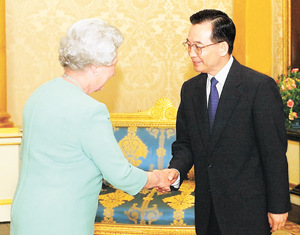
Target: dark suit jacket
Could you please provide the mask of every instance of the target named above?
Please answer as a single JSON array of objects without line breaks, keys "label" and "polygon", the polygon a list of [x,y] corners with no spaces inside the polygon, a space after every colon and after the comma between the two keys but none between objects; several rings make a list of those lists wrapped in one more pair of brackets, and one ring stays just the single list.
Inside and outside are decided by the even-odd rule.
[{"label": "dark suit jacket", "polygon": [[194,164],[196,185],[195,192],[195,221],[197,233],[203,235],[207,226],[211,204],[213,204],[221,231],[223,235],[268,234],[270,230],[266,213],[285,213],[291,209],[289,193],[288,168],[286,156],[287,143],[282,100],[275,81],[271,78],[246,67],[240,64],[234,59],[233,63],[228,75],[221,94],[212,133],[210,134],[207,106],[206,89],[207,74],[201,74],[185,82],[182,87],[181,94],[181,102],[178,110],[176,127],[177,135],[176,140],[171,147],[173,156],[169,167],[179,169],[182,180]]}]

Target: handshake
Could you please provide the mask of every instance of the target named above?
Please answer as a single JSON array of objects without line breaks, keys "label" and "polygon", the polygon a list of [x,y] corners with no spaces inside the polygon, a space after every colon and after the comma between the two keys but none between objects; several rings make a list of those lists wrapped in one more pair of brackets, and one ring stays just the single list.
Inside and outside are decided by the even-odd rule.
[{"label": "handshake", "polygon": [[143,187],[149,189],[149,188],[153,188],[155,187],[158,192],[162,192],[163,193],[171,191],[170,187],[177,179],[179,175],[179,173],[177,170],[173,169],[165,169],[161,170],[155,170],[151,172],[146,172],[148,177],[148,179],[146,185]]}]

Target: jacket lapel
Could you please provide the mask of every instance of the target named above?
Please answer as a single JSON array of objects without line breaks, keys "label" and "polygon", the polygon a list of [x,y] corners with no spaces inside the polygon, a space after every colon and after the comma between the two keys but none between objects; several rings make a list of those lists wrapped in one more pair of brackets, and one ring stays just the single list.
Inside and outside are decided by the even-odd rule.
[{"label": "jacket lapel", "polygon": [[206,149],[208,145],[210,137],[209,118],[208,119],[207,102],[206,86],[207,78],[207,74],[200,74],[198,79],[198,83],[195,88],[193,96],[194,109],[196,114],[197,122],[201,137],[203,143]]},{"label": "jacket lapel", "polygon": [[241,65],[234,59],[232,66],[229,72],[225,82],[219,102],[216,115],[212,132],[212,150],[217,142],[223,131],[227,123],[230,118],[233,111],[242,93],[240,83],[241,85]]}]

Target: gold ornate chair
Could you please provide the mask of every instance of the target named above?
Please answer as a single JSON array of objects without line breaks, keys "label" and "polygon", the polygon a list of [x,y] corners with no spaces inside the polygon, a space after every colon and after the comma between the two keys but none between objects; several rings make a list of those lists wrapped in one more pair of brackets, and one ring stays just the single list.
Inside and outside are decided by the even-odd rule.
[{"label": "gold ornate chair", "polygon": [[[154,189],[144,189],[134,196],[129,195],[121,190],[116,189],[106,182],[104,184],[101,192],[99,196],[99,202],[95,225],[95,235],[106,234],[195,234],[194,223],[194,184],[193,171],[188,174],[189,179],[184,181],[179,190],[164,194],[159,193]],[[160,98],[152,108],[145,112],[129,113],[111,113],[111,120],[116,138],[125,156],[131,164],[147,171],[166,168],[171,158],[171,144],[175,140],[176,110],[168,98]]]}]

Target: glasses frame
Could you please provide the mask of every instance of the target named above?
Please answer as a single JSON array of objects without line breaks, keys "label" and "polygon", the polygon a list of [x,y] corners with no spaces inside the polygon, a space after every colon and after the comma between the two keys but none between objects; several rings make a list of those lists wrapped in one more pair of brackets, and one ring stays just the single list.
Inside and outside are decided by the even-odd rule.
[{"label": "glasses frame", "polygon": [[189,44],[189,42],[187,41],[183,42],[182,44],[188,52],[189,54],[191,51],[192,47],[194,47],[194,50],[195,52],[198,56],[202,54],[202,49],[206,48],[207,47],[221,43],[222,41],[215,43],[210,44],[202,46],[199,46],[195,44]]}]

